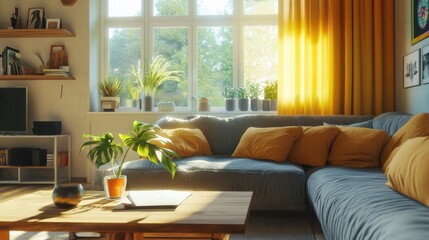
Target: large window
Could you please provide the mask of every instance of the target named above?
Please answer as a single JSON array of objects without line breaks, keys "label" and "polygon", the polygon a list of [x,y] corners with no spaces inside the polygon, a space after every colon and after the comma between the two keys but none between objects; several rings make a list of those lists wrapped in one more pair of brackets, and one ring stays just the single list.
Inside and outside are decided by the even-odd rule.
[{"label": "large window", "polygon": [[131,98],[132,89],[135,85],[135,80],[132,74],[132,68],[138,66],[143,68],[153,56],[162,55],[171,63],[171,70],[179,70],[182,74],[183,82],[177,82],[167,81],[156,91],[155,102],[174,102],[178,110],[190,110],[192,99],[204,97],[209,99],[212,110],[224,110],[224,100],[222,92],[225,86],[244,87],[249,82],[258,82],[263,84],[268,80],[277,80],[277,22],[278,0],[108,0],[103,2],[105,11],[103,28],[105,39],[104,43],[105,49],[103,53],[104,65],[103,78],[118,78],[122,80],[121,104],[123,107],[126,99]]}]

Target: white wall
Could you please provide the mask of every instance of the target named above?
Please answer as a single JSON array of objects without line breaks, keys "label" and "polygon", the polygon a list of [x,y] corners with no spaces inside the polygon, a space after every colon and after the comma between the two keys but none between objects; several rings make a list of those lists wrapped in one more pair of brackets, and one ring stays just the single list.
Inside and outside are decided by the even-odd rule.
[{"label": "white wall", "polygon": [[[23,63],[37,68],[41,64],[33,52],[36,50],[40,50],[46,62],[47,61],[51,44],[64,44],[69,58],[70,71],[77,80],[57,81],[40,80],[36,81],[0,81],[0,86],[28,86],[29,92],[29,127],[31,133],[32,121],[37,120],[43,121],[52,120],[61,120],[63,125],[63,133],[70,133],[72,138],[72,177],[77,178],[86,178],[88,162],[83,154],[79,153],[79,149],[83,133],[88,132],[89,128],[89,119],[87,113],[89,109],[89,73],[90,69],[89,56],[89,1],[85,0],[77,1],[75,5],[70,7],[63,6],[59,0],[35,0],[31,1],[21,0],[1,0],[0,5],[0,28],[5,30],[10,24],[10,16],[14,11],[14,7],[18,7],[24,26],[26,26],[28,7],[44,7],[47,18],[63,18],[63,26],[77,35],[73,38],[8,38],[0,39],[0,49],[10,46],[20,50]],[[63,86],[63,93],[61,98],[61,90]]]},{"label": "white wall", "polygon": [[403,61],[404,56],[429,44],[429,37],[411,46],[411,0],[395,0],[395,78],[396,110],[398,111],[412,113],[429,112],[429,84],[403,89],[403,76],[404,72]]}]

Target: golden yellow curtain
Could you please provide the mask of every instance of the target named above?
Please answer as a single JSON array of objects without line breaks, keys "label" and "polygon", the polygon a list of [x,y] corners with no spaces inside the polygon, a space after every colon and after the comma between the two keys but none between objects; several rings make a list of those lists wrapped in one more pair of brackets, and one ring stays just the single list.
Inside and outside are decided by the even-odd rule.
[{"label": "golden yellow curtain", "polygon": [[326,115],[333,114],[352,114],[356,115],[377,114],[394,110],[394,0],[280,0],[279,27],[279,73],[278,92],[279,103],[278,108],[279,114],[297,115],[302,114]]}]

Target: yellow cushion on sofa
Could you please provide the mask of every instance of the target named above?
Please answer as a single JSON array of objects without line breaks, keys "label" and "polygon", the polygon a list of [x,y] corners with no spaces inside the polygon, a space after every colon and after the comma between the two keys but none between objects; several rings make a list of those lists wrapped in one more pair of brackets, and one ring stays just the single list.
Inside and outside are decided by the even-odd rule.
[{"label": "yellow cushion on sofa", "polygon": [[298,139],[302,134],[302,127],[294,126],[289,127],[277,127],[261,128],[249,127],[242,136],[238,145],[231,157],[239,157],[270,160],[277,161],[285,161],[289,152],[297,138]]},{"label": "yellow cushion on sofa", "polygon": [[403,194],[415,200],[420,202],[429,207],[429,192],[428,188],[429,178],[429,137],[416,137],[418,138],[409,139],[399,147],[396,153],[391,160],[390,164],[386,168],[385,174],[387,177],[388,181],[386,185]]},{"label": "yellow cushion on sofa", "polygon": [[[181,157],[186,157],[199,155],[200,156],[207,156],[212,154],[209,143],[200,129],[178,128],[174,129],[161,129],[156,132],[160,135],[171,140],[171,143],[167,143],[161,144],[164,147],[166,147],[174,151]],[[160,142],[154,144],[160,144]]]},{"label": "yellow cushion on sofa", "polygon": [[337,127],[333,126],[316,126],[314,127],[303,127],[303,134],[294,144],[291,151],[288,156],[287,160],[293,162],[303,165],[314,166],[312,167],[322,166],[326,165],[327,160],[331,146],[333,142],[341,130]]},{"label": "yellow cushion on sofa", "polygon": [[380,154],[384,146],[388,139],[388,135],[385,131],[366,128],[352,127],[340,127],[341,131],[336,138],[331,148],[328,161],[331,165],[335,165],[360,168],[367,168],[379,166],[379,162]]},{"label": "yellow cushion on sofa", "polygon": [[385,170],[393,156],[394,156],[393,152],[395,148],[399,146],[409,139],[417,137],[429,136],[429,114],[425,113],[420,113],[415,115],[394,134],[388,142],[384,148],[381,155],[381,164]]}]

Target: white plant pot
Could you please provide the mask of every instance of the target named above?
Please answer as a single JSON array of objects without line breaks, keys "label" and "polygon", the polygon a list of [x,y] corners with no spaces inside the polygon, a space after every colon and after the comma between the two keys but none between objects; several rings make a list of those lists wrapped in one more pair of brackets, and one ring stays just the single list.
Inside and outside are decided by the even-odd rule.
[{"label": "white plant pot", "polygon": [[107,112],[113,112],[119,107],[120,99],[119,97],[101,97],[101,107],[102,111]]}]

